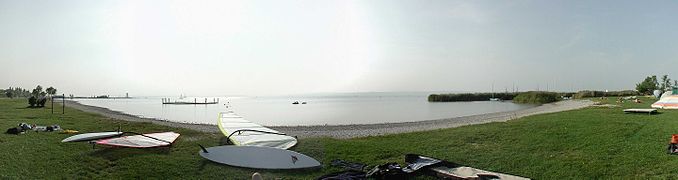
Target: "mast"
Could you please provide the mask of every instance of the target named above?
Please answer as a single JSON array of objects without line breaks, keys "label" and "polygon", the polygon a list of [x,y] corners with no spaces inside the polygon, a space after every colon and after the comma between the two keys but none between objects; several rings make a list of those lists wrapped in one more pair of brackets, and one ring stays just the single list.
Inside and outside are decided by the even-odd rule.
[{"label": "mast", "polygon": [[492,98],[494,98],[494,81],[492,84]]}]

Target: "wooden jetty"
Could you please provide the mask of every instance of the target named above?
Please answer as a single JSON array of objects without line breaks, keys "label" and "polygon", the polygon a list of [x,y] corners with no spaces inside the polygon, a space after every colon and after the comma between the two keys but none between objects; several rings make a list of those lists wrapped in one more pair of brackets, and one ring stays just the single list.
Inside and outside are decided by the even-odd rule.
[{"label": "wooden jetty", "polygon": [[167,104],[186,105],[203,105],[214,104],[218,104],[219,102],[219,98],[213,98],[211,102],[210,100],[208,103],[208,98],[204,98],[204,101],[197,102],[197,97],[196,99],[195,97],[193,102],[187,101],[173,101],[169,98],[162,98],[162,104]]}]

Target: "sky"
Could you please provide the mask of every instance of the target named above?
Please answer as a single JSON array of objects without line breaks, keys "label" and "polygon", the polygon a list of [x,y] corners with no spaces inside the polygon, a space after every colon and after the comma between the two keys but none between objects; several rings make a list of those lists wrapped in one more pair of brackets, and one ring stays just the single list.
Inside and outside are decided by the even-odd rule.
[{"label": "sky", "polygon": [[648,75],[666,75],[678,79],[678,25],[675,20],[678,15],[678,1],[528,1],[382,0],[307,0],[180,1],[140,0],[62,1],[0,0],[0,88],[15,87],[33,88],[37,85],[56,87],[62,93],[85,96],[96,95],[123,95],[128,92],[133,96],[168,95],[273,95],[346,92],[451,91],[487,92],[491,91],[534,90],[569,91],[586,89],[599,90],[632,89]]}]

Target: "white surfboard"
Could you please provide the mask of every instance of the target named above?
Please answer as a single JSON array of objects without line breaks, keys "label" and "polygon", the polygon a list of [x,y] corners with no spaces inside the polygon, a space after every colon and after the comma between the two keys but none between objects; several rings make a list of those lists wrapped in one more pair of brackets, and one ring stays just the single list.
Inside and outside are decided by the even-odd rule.
[{"label": "white surfboard", "polygon": [[489,179],[510,180],[531,180],[528,178],[520,177],[518,176],[500,173],[483,170],[465,166],[452,168],[441,166],[437,167],[431,168],[431,171],[435,172],[438,176],[446,177],[452,179]]},{"label": "white surfboard", "polygon": [[100,132],[98,133],[89,133],[74,135],[62,140],[62,142],[69,142],[84,141],[93,140],[118,136],[122,134],[122,132]]},{"label": "white surfboard", "polygon": [[250,146],[217,146],[204,149],[208,152],[200,150],[199,154],[204,158],[215,162],[240,167],[262,169],[303,169],[320,167],[320,162],[306,155],[296,152],[278,148]]},{"label": "white surfboard", "polygon": [[99,140],[95,143],[97,144],[123,147],[138,148],[147,148],[164,146],[168,146],[172,144],[180,135],[180,134],[173,132],[164,132],[162,133],[154,133],[139,135],[129,136],[125,136],[117,138]]},{"label": "white surfboard", "polygon": [[[223,112],[219,113],[218,126],[222,133],[226,136],[230,136],[229,140],[239,146],[252,146],[271,147],[283,149],[287,149],[297,144],[296,138],[285,135],[277,131],[251,122],[246,120],[242,117],[232,112]],[[268,132],[270,133],[263,133]]]}]

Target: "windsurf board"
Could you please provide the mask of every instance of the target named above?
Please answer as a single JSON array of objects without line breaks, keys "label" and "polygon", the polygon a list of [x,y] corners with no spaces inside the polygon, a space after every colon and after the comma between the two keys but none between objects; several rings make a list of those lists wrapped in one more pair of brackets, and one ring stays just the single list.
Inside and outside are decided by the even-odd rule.
[{"label": "windsurf board", "polygon": [[277,148],[253,146],[217,146],[203,149],[199,153],[202,157],[211,161],[238,167],[261,169],[303,169],[320,167],[320,162],[306,155],[293,151]]},{"label": "windsurf board", "polygon": [[122,132],[100,132],[98,133],[89,133],[74,135],[62,140],[62,142],[72,142],[83,141],[94,140],[112,137],[122,135]]}]

